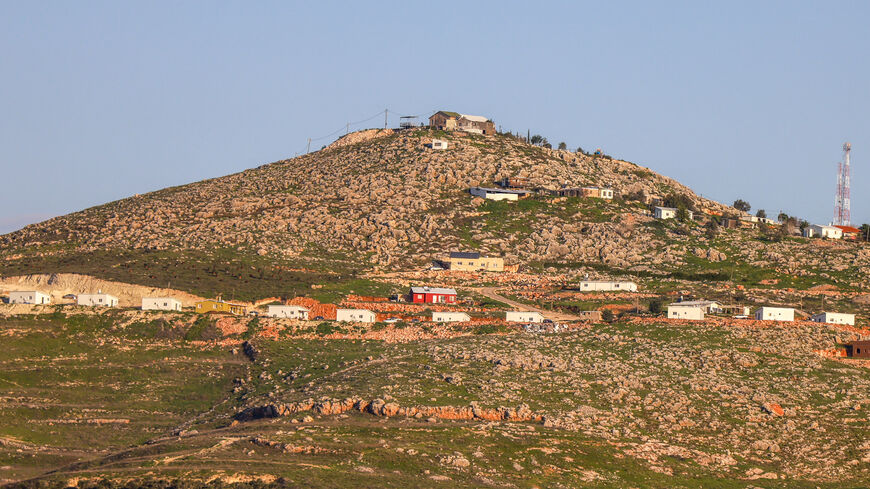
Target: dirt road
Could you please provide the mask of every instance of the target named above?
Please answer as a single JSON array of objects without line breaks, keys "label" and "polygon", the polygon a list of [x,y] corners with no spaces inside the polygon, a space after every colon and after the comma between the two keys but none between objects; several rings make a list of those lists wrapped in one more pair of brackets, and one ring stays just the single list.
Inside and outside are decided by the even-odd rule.
[{"label": "dirt road", "polygon": [[469,288],[489,298],[509,305],[520,311],[529,311],[540,312],[546,318],[555,321],[571,321],[580,320],[581,318],[576,316],[564,313],[542,309],[526,304],[521,303],[507,298],[497,293],[496,287],[481,287],[477,288]]}]

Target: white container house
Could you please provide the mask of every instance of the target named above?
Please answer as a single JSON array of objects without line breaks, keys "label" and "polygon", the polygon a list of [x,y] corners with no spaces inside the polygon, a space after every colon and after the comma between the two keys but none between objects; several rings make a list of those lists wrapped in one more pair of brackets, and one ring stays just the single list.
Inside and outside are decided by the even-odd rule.
[{"label": "white container house", "polygon": [[432,321],[435,322],[445,323],[448,322],[461,322],[470,321],[470,317],[467,313],[463,312],[436,311],[432,313]]},{"label": "white container house", "polygon": [[336,321],[353,322],[374,323],[376,321],[376,317],[375,313],[369,310],[361,309],[337,309],[336,314]]},{"label": "white container house", "polygon": [[306,320],[309,318],[309,309],[302,306],[294,305],[269,305],[267,309],[267,317],[284,318]]},{"label": "white container house", "polygon": [[670,319],[701,320],[705,319],[705,310],[703,306],[682,303],[669,304],[667,310],[667,317]]},{"label": "white container house", "polygon": [[855,325],[855,315],[846,313],[823,312],[812,316],[811,320],[815,322],[834,324]]},{"label": "white container house", "polygon": [[506,314],[505,320],[509,322],[541,323],[544,321],[544,317],[542,313],[538,312],[526,311],[507,311]]},{"label": "white container house", "polygon": [[143,298],[141,310],[152,310],[175,311],[181,311],[182,305],[179,300],[172,298]]},{"label": "white container house", "polygon": [[118,304],[118,298],[111,295],[99,292],[96,294],[81,294],[77,296],[77,304],[81,306],[102,307],[116,307]]},{"label": "white container house", "polygon": [[635,292],[638,288],[637,284],[631,281],[615,281],[601,280],[599,281],[585,280],[580,283],[580,291],[584,292],[591,291],[628,291]]},{"label": "white container house", "polygon": [[36,291],[13,291],[9,293],[9,304],[51,304],[51,299],[50,295]]},{"label": "white container house", "polygon": [[794,321],[794,316],[795,310],[792,308],[784,308],[763,306],[756,311],[754,316],[756,320],[777,321]]}]

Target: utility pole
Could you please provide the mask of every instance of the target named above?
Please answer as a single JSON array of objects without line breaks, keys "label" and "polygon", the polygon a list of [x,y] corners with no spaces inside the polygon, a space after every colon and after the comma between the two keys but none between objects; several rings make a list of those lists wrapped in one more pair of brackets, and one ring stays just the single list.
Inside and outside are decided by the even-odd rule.
[{"label": "utility pole", "polygon": [[311,138],[308,138],[308,144],[306,152],[307,155],[310,151],[310,148]]},{"label": "utility pole", "polygon": [[346,128],[346,135],[349,134],[349,123],[347,123]]},{"label": "utility pole", "polygon": [[388,109],[385,109],[385,118],[384,129],[388,128],[387,127],[388,122]]}]

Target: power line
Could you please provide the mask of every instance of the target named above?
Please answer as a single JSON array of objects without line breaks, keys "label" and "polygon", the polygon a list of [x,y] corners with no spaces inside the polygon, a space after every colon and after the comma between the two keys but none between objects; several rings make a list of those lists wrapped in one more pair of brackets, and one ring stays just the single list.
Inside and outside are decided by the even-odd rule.
[{"label": "power line", "polygon": [[[326,135],[314,138],[309,138],[304,150],[305,153],[310,152],[310,143],[333,137],[343,131],[347,134],[351,126],[355,126],[367,122],[376,118],[383,114],[385,118],[385,123],[384,128],[386,128],[388,124],[388,116],[390,112],[397,115],[397,112],[388,108],[383,111],[380,111],[373,115],[364,119],[358,121],[346,123],[344,126]],[[400,115],[400,117],[419,117],[426,114],[424,113],[413,115]],[[429,111],[429,113],[433,113],[435,111]],[[298,153],[302,153],[303,151],[299,151]]]}]

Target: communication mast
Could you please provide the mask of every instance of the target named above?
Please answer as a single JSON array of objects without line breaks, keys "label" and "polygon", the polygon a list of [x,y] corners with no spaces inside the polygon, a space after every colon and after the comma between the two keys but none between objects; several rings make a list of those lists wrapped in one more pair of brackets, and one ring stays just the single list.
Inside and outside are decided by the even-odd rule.
[{"label": "communication mast", "polygon": [[851,143],[847,142],[843,146],[844,156],[843,161],[838,163],[838,167],[837,188],[835,198],[834,225],[847,226],[851,225],[850,218],[850,159]]}]

